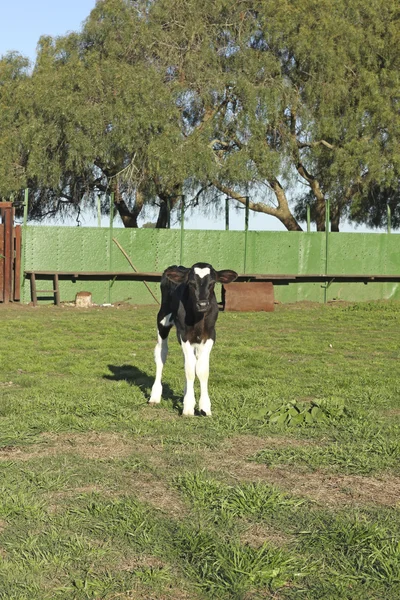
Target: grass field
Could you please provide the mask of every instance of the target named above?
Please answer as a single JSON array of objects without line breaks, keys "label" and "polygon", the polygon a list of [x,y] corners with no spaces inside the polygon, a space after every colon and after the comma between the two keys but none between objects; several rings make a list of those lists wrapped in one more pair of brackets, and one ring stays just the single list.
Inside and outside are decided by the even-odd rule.
[{"label": "grass field", "polygon": [[400,305],[393,303],[278,306],[273,314],[221,313],[217,328],[218,340],[211,356],[210,392],[213,417],[182,417],[183,361],[175,336],[171,337],[170,353],[165,372],[165,398],[158,408],[146,405],[154,376],[155,307],[123,307],[83,309],[47,307],[1,307],[0,445],[0,598],[9,600],[92,599],[198,600],[203,599],[400,599]]}]

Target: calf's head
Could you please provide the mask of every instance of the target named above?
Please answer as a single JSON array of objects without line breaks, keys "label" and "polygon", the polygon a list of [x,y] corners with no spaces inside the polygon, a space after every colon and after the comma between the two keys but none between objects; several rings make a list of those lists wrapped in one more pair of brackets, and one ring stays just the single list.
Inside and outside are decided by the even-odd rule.
[{"label": "calf's head", "polygon": [[216,271],[211,264],[205,263],[196,263],[191,268],[179,267],[176,266],[168,268],[164,273],[168,278],[175,283],[186,283],[188,286],[189,294],[196,311],[202,313],[207,311],[214,294],[214,288],[216,282],[227,284],[235,280],[239,274],[232,270],[224,270]]}]

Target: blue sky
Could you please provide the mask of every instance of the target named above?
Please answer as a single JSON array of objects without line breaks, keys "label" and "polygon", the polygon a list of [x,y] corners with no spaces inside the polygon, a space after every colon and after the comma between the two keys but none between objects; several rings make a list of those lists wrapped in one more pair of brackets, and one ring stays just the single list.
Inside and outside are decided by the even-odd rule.
[{"label": "blue sky", "polygon": [[42,35],[59,36],[71,31],[75,31],[80,29],[83,21],[87,18],[96,4],[96,0],[5,0],[2,4],[0,27],[0,56],[9,51],[17,51],[26,56],[33,62],[35,58],[37,42]]},{"label": "blue sky", "polygon": [[[36,55],[36,47],[39,39],[42,35],[59,36],[69,32],[80,30],[84,21],[95,6],[97,0],[4,0],[1,13],[0,28],[0,56],[10,51],[17,51],[34,62]],[[261,214],[250,212],[249,229],[268,230],[283,230],[284,228],[276,218]],[[213,216],[199,218],[198,213],[194,213],[188,220],[187,226],[193,228],[224,229],[224,216],[219,217]],[[239,213],[231,211],[231,229],[244,229],[244,211],[240,210]],[[354,230],[352,226],[344,225],[341,231],[349,231]],[[82,222],[83,225],[94,224],[94,220],[90,218],[90,222]],[[364,226],[357,231],[366,231]]]}]

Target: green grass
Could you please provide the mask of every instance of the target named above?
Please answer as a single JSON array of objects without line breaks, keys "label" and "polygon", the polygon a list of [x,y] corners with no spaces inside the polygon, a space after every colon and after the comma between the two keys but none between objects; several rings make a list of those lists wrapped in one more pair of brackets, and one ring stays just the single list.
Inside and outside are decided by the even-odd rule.
[{"label": "green grass", "polygon": [[221,313],[217,328],[218,340],[211,357],[210,393],[213,417],[182,417],[183,359],[173,333],[165,373],[165,398],[157,408],[146,405],[154,377],[155,309],[127,307],[84,310],[48,307],[1,307],[0,392],[0,600],[91,599],[297,599],[399,599],[400,593],[400,369],[399,365],[400,305],[393,302],[358,304],[277,306],[275,313]]}]

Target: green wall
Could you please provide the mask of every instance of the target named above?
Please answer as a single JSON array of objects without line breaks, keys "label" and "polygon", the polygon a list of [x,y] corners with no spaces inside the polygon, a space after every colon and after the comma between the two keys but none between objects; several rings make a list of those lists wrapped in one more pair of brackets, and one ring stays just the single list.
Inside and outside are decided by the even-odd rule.
[{"label": "green wall", "polygon": [[[133,229],[119,229],[96,228],[27,226],[23,235],[23,264],[25,270],[102,271],[131,271],[128,262],[111,238],[115,237],[128,254],[138,270],[160,272],[169,265],[176,264],[190,265],[200,261],[212,263],[215,268],[231,268],[244,273],[245,233],[240,231],[219,231],[187,230],[183,231],[182,255],[181,256],[181,230]],[[291,274],[324,274],[326,265],[326,237],[324,233],[249,231],[247,241],[246,273]],[[396,234],[329,233],[328,273],[343,274],[400,274],[400,237]],[[73,301],[78,291],[91,291],[95,303],[125,301],[141,304],[156,304],[142,282],[115,282],[112,286],[107,282],[77,282],[61,281],[60,288],[62,301]],[[393,298],[400,299],[400,284],[348,284],[331,284],[326,298],[354,301]],[[292,284],[275,287],[275,298],[283,303],[303,300],[323,302],[324,290],[322,284]],[[23,302],[30,302],[30,282],[25,281],[22,293]],[[149,284],[154,293],[158,296],[159,284]],[[40,281],[37,288],[49,287]]]}]

